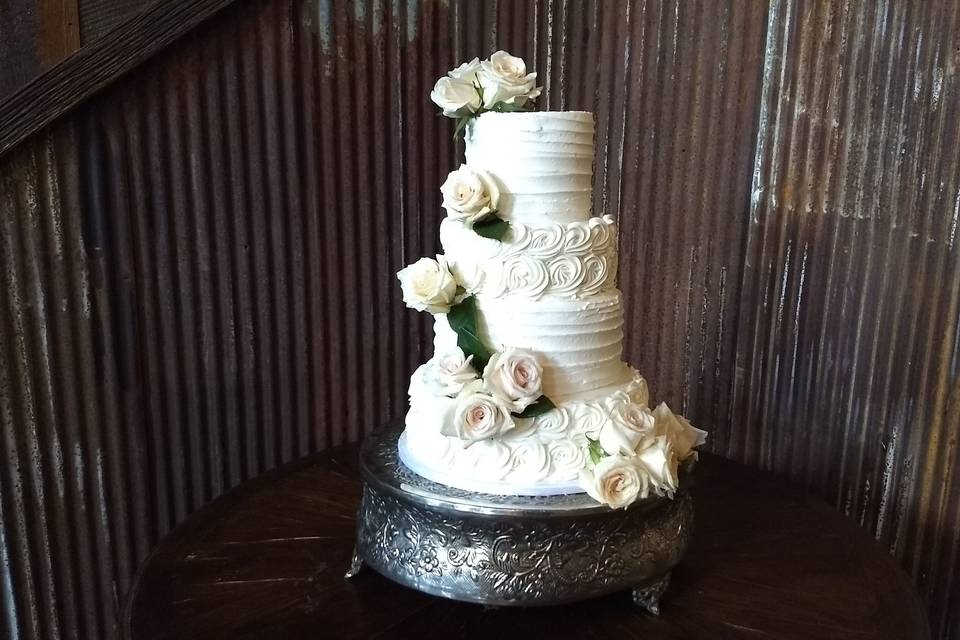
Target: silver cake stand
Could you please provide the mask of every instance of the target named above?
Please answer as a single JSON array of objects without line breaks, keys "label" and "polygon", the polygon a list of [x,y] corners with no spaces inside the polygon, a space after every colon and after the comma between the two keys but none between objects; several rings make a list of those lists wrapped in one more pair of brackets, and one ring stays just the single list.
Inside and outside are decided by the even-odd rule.
[{"label": "silver cake stand", "polygon": [[564,604],[630,588],[635,603],[654,614],[659,614],[659,601],[668,584],[670,572],[687,549],[693,517],[692,500],[684,482],[673,500],[655,497],[634,503],[628,510],[612,510],[583,494],[545,497],[503,496],[467,492],[431,482],[407,469],[397,457],[398,429],[367,436],[361,451],[362,498],[358,515],[356,548],[347,578],[355,576],[365,564],[392,581],[437,596],[495,606],[534,606]]}]

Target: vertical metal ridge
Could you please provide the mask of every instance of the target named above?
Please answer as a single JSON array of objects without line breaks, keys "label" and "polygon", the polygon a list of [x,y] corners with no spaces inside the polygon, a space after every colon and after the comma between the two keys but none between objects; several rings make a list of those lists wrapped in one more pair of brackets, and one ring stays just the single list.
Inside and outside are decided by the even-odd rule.
[{"label": "vertical metal ridge", "polygon": [[85,402],[82,408],[85,422],[82,431],[83,463],[90,499],[84,517],[91,529],[99,606],[105,632],[113,632],[112,612],[115,599],[116,570],[114,554],[124,552],[116,541],[109,513],[111,488],[108,483],[111,469],[108,462],[110,441],[104,434],[105,429],[116,428],[116,421],[104,413],[113,409],[104,407],[106,393],[110,393],[108,371],[111,361],[107,339],[112,333],[109,273],[105,261],[113,255],[109,250],[102,167],[104,152],[103,142],[97,130],[91,127],[87,114],[80,114],[79,199],[82,213],[80,222],[81,240],[86,259],[83,287],[83,309],[90,321],[82,327],[83,335],[79,350],[84,386],[82,393]]},{"label": "vertical metal ridge", "polygon": [[191,163],[184,150],[189,147],[188,130],[185,121],[182,70],[185,61],[181,58],[176,65],[169,65],[161,74],[161,103],[163,111],[162,158],[164,162],[164,186],[167,191],[169,208],[153,211],[156,218],[166,218],[167,261],[157,265],[167,273],[171,324],[163,341],[168,346],[167,374],[170,387],[174,392],[167,400],[181,443],[175,445],[185,458],[183,517],[203,504],[205,469],[203,465],[199,367],[197,360],[196,324],[193,313],[196,308],[196,284],[192,250],[193,230],[189,228],[190,219],[195,216],[190,196]]},{"label": "vertical metal ridge", "polygon": [[[338,393],[336,383],[343,378],[339,366],[343,359],[341,354],[342,344],[339,325],[336,320],[339,301],[339,290],[333,270],[339,258],[339,245],[336,226],[339,221],[335,213],[343,210],[336,196],[336,165],[334,161],[341,146],[336,141],[337,129],[330,124],[334,121],[334,98],[338,93],[333,85],[337,65],[335,55],[338,45],[335,39],[337,35],[329,1],[321,0],[317,28],[319,44],[318,49],[316,94],[317,98],[316,124],[318,128],[319,148],[317,154],[321,176],[321,187],[318,194],[318,214],[322,214],[321,234],[323,242],[322,287],[324,312],[321,325],[324,331],[322,376],[324,380],[327,414],[333,420],[342,420],[344,415],[342,405],[343,397]],[[342,435],[334,424],[330,426],[326,444],[334,445],[342,442]]]},{"label": "vertical metal ridge", "polygon": [[[369,302],[365,303],[375,291],[373,268],[376,263],[369,259],[361,259],[365,249],[374,246],[374,225],[370,223],[376,205],[372,186],[363,177],[371,175],[371,142],[379,133],[369,120],[370,108],[355,108],[351,114],[353,118],[351,131],[354,135],[351,145],[353,150],[352,183],[350,188],[356,196],[354,209],[350,218],[354,225],[350,233],[352,265],[350,265],[352,280],[356,283],[347,289],[354,295],[351,305],[356,314],[351,323],[350,332],[355,342],[355,350],[350,359],[357,363],[356,388],[375,389],[374,368],[378,365],[373,314],[369,313]],[[372,9],[367,3],[356,2],[353,7],[353,24],[351,30],[351,102],[356,105],[370,105],[369,87],[371,83],[368,44],[372,35],[370,25]],[[351,441],[375,428],[373,403],[361,401],[358,393],[356,411],[348,424],[357,426],[356,430],[351,430],[348,435]]]},{"label": "vertical metal ridge", "polygon": [[318,146],[317,94],[318,72],[317,60],[320,23],[316,4],[304,3],[299,5],[294,31],[299,57],[296,62],[300,67],[303,81],[299,85],[299,109],[302,120],[302,131],[312,133],[301,140],[303,171],[301,179],[304,191],[302,203],[305,218],[304,271],[306,303],[306,334],[309,338],[308,364],[309,368],[309,383],[305,390],[309,400],[306,448],[313,451],[325,448],[329,430],[319,421],[329,403],[323,372],[325,367],[321,299],[319,291],[322,264],[321,247],[321,211],[325,210],[320,201],[320,172]]},{"label": "vertical metal ridge", "polygon": [[289,271],[291,305],[293,310],[287,341],[294,364],[292,368],[290,395],[292,405],[290,459],[309,453],[311,432],[309,391],[311,382],[309,355],[312,342],[307,320],[307,307],[310,294],[307,289],[306,256],[308,231],[306,220],[304,200],[305,188],[303,123],[301,93],[301,33],[300,8],[294,5],[286,6],[278,25],[279,35],[278,49],[288,53],[280,57],[281,94],[283,101],[283,136],[286,153],[286,165],[284,187],[287,211],[290,218],[289,241],[291,245]]},{"label": "vertical metal ridge", "polygon": [[[63,326],[69,323],[59,307],[55,303],[48,308],[48,323],[45,329],[45,366],[50,370],[49,395],[45,402],[49,427],[47,455],[49,459],[47,480],[50,496],[47,506],[53,526],[55,543],[52,561],[57,580],[55,587],[57,609],[50,612],[51,618],[58,621],[61,629],[80,629],[82,612],[74,598],[64,597],[74,591],[78,580],[73,562],[79,544],[71,537],[70,500],[69,491],[70,479],[67,461],[70,452],[65,450],[65,434],[59,433],[55,425],[64,423],[63,394],[69,368],[61,351]],[[41,231],[48,246],[44,261],[44,289],[52,292],[51,300],[64,300],[63,264],[69,257],[61,219],[56,215],[41,215]],[[57,211],[61,204],[53,136],[49,136],[43,141],[39,175],[42,190],[41,207],[51,212]]]},{"label": "vertical metal ridge", "polygon": [[195,46],[181,61],[186,74],[176,92],[179,102],[177,108],[181,135],[173,139],[183,145],[174,151],[178,156],[170,165],[182,167],[182,196],[185,207],[179,226],[177,252],[189,285],[180,284],[178,288],[186,293],[181,302],[184,331],[183,351],[190,362],[188,385],[194,389],[187,393],[189,411],[193,420],[187,422],[191,435],[191,448],[194,458],[194,510],[206,502],[214,493],[217,472],[221,464],[220,451],[211,438],[215,436],[218,417],[211,396],[215,383],[213,332],[208,220],[210,216],[206,192],[212,182],[205,174],[203,161],[206,144],[202,141],[204,132],[201,124],[200,51]]},{"label": "vertical metal ridge", "polygon": [[64,343],[74,383],[73,393],[64,392],[65,413],[75,418],[65,420],[63,426],[70,451],[69,469],[76,500],[72,508],[73,529],[80,543],[80,599],[84,604],[85,630],[93,637],[106,634],[110,624],[109,603],[103,601],[101,565],[97,558],[99,531],[91,522],[89,514],[97,508],[90,474],[88,433],[97,423],[90,410],[94,396],[91,381],[94,377],[90,354],[92,337],[91,314],[91,289],[95,279],[91,277],[87,251],[84,245],[83,217],[69,212],[82,212],[85,208],[82,193],[81,149],[86,148],[78,126],[69,126],[63,133],[64,152],[59,166],[62,189],[61,207],[49,213],[62,216],[63,236],[70,260],[65,265],[67,296],[58,299],[69,316],[70,327],[65,332]]},{"label": "vertical metal ridge", "polygon": [[[128,210],[128,185],[124,173],[106,181],[98,174],[95,178],[102,184],[100,196],[89,200],[103,207],[102,220],[104,241],[100,253],[103,260],[102,285],[103,332],[112,336],[112,340],[102,340],[103,370],[100,377],[103,382],[104,427],[106,448],[104,458],[107,470],[104,482],[110,502],[108,517],[112,524],[113,543],[111,547],[115,557],[114,598],[119,599],[129,586],[129,579],[136,567],[137,552],[146,553],[148,546],[142,525],[146,493],[144,479],[139,473],[140,454],[134,443],[142,439],[142,428],[136,400],[130,392],[136,367],[133,346],[136,340],[136,326],[133,318],[135,292],[130,245],[129,217],[114,217],[108,212]],[[99,148],[103,155],[123,157],[117,137],[93,127],[87,134],[99,140],[92,148]],[[128,479],[123,484],[110,482],[112,477]]]},{"label": "vertical metal ridge", "polygon": [[235,328],[234,346],[238,365],[237,389],[241,396],[239,411],[241,420],[239,449],[241,478],[253,477],[260,469],[258,431],[264,427],[260,411],[258,375],[259,369],[256,357],[254,313],[253,231],[252,222],[254,203],[246,151],[251,143],[247,121],[248,94],[252,89],[243,80],[247,66],[244,42],[249,42],[249,11],[229,26],[224,34],[225,100],[224,106],[228,172],[224,177],[232,196],[228,213],[232,221],[228,238],[233,244],[231,267],[234,278],[234,299],[233,320]]},{"label": "vertical metal ridge", "polygon": [[[388,73],[390,100],[387,112],[391,114],[389,125],[394,134],[390,136],[388,149],[391,169],[388,174],[393,225],[400,224],[400,231],[393,226],[389,234],[391,238],[391,251],[387,269],[397,270],[409,262],[412,257],[408,244],[411,215],[405,196],[408,164],[405,154],[407,136],[403,109],[405,93],[405,74]],[[394,354],[391,381],[402,380],[414,367],[415,350],[410,348],[411,324],[401,299],[397,292],[395,278],[387,276],[390,303],[390,317],[394,318],[390,353]],[[403,69],[405,38],[404,22],[398,0],[390,3],[387,24],[387,69]],[[392,415],[401,416],[406,406],[406,389],[397,387],[394,381],[393,394],[395,398]],[[475,8],[477,3],[470,3]]]},{"label": "vertical metal ridge", "polygon": [[270,400],[274,417],[276,434],[267,467],[273,467],[292,457],[293,445],[291,405],[292,399],[290,394],[292,382],[289,366],[291,355],[288,340],[291,310],[289,273],[288,269],[290,213],[285,206],[283,175],[285,171],[282,106],[279,83],[280,79],[279,59],[289,53],[278,48],[278,32],[281,27],[281,7],[275,3],[263,3],[258,12],[258,26],[257,30],[261,97],[261,121],[259,125],[265,133],[264,142],[265,155],[263,161],[266,171],[263,178],[267,193],[267,208],[263,213],[263,222],[267,237],[265,269],[269,277],[271,296],[263,315],[268,343],[263,347],[270,350],[272,376],[275,380]]},{"label": "vertical metal ridge", "polygon": [[218,336],[222,331],[217,322],[217,307],[223,298],[217,288],[217,263],[215,255],[215,231],[210,221],[216,216],[212,209],[210,192],[217,183],[210,169],[209,155],[212,147],[208,129],[204,123],[206,90],[217,84],[215,78],[206,78],[207,69],[216,70],[216,65],[205,65],[200,62],[205,56],[205,46],[199,42],[185,62],[189,74],[184,83],[183,104],[186,147],[191,150],[183,162],[189,169],[189,195],[193,215],[188,224],[191,240],[187,249],[190,253],[195,281],[195,291],[192,303],[196,333],[198,404],[195,410],[200,419],[201,433],[199,448],[205,469],[202,477],[204,501],[223,492],[224,451],[220,445],[220,432],[223,419],[217,391],[218,381],[224,377],[219,363],[224,359],[218,348]]},{"label": "vertical metal ridge", "polygon": [[210,283],[211,325],[208,349],[215,353],[207,373],[208,401],[212,405],[207,417],[209,445],[219,459],[210,472],[211,490],[215,496],[239,482],[242,477],[239,445],[241,437],[239,397],[236,391],[239,385],[237,356],[235,346],[237,335],[235,316],[235,280],[232,265],[233,230],[231,222],[233,211],[230,206],[233,185],[229,181],[234,166],[225,142],[231,139],[227,131],[226,118],[220,119],[220,109],[229,109],[234,105],[227,93],[225,76],[229,73],[225,57],[229,55],[229,46],[221,34],[204,42],[201,52],[201,59],[211,60],[210,64],[200,66],[200,79],[203,89],[199,96],[200,108],[197,116],[203,128],[201,167],[208,187],[204,192],[208,209],[207,248],[209,257]]}]

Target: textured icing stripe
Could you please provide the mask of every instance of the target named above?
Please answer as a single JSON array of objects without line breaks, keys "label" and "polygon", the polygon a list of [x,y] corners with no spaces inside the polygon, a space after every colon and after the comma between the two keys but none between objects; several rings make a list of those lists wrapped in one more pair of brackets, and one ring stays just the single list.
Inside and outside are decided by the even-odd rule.
[{"label": "textured icing stripe", "polygon": [[582,221],[590,218],[592,206],[592,185],[594,150],[594,122],[592,114],[585,112],[562,112],[498,113],[491,112],[480,115],[468,128],[466,138],[466,164],[490,172],[499,183],[502,197],[497,210],[502,218],[520,222],[540,222],[548,220],[559,222]]},{"label": "textured icing stripe", "polygon": [[544,392],[549,396],[591,392],[596,389],[621,381],[625,375],[622,358],[623,318],[619,292],[615,290],[584,300],[555,299],[538,301],[490,300],[478,295],[477,299],[480,316],[479,328],[482,338],[495,348],[503,346],[530,348],[539,355],[544,368]]},{"label": "textured icing stripe", "polygon": [[[539,301],[508,300],[477,298],[480,336],[491,348],[515,347],[529,349],[537,353],[544,368],[544,391],[547,395],[575,399],[592,395],[598,389],[625,382],[629,375],[629,369],[622,361],[623,318],[619,292],[615,289],[586,300],[560,299],[546,299]],[[456,335],[450,328],[444,315],[437,315],[435,323],[435,351],[442,354],[456,347]]]}]

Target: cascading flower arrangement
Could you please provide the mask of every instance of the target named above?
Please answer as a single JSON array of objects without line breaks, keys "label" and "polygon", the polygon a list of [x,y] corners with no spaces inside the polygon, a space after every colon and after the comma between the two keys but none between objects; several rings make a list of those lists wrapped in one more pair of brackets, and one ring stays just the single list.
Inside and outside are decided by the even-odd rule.
[{"label": "cascading flower arrangement", "polygon": [[[504,51],[498,51],[482,62],[476,58],[455,68],[437,81],[431,93],[431,99],[441,108],[443,115],[457,120],[454,135],[455,141],[472,119],[488,111],[501,112],[528,111],[534,109],[533,100],[540,95],[542,88],[536,86],[536,72],[527,73],[525,61]],[[499,192],[495,179],[486,172],[463,165],[451,173],[441,188],[444,207],[451,218],[459,220],[483,237],[501,240],[510,225],[497,215]]]},{"label": "cascading flower arrangement", "polygon": [[446,315],[448,323],[457,336],[457,351],[440,355],[432,360],[424,382],[436,396],[457,397],[458,407],[445,435],[459,436],[468,445],[476,441],[501,435],[514,428],[516,419],[528,419],[545,413],[556,406],[542,393],[542,367],[535,355],[528,350],[509,348],[498,351],[490,350],[478,335],[476,300],[458,284],[443,254],[434,259],[424,257],[398,272],[405,304],[412,309]]}]

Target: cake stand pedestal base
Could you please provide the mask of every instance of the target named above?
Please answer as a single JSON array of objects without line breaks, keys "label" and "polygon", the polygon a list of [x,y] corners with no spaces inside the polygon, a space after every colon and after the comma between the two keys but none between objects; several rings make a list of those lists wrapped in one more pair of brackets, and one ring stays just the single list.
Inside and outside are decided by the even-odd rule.
[{"label": "cake stand pedestal base", "polygon": [[654,497],[634,503],[628,510],[612,510],[583,494],[539,497],[490,495],[466,492],[429,481],[405,468],[397,456],[398,430],[368,436],[361,451],[360,467],[364,487],[358,517],[356,546],[347,578],[355,576],[365,565],[395,582],[433,595],[492,606],[533,606],[562,604],[631,589],[635,604],[654,614],[659,613],[659,602],[669,582],[669,573],[685,552],[691,531],[693,513],[690,493],[683,487],[672,500]]}]

